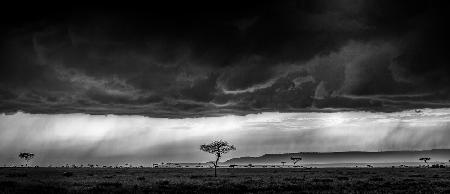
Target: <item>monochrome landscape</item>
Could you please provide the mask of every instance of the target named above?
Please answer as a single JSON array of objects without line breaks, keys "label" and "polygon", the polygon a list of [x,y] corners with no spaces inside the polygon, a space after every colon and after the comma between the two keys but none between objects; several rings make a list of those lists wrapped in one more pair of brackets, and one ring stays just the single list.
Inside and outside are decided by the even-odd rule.
[{"label": "monochrome landscape", "polygon": [[2,5],[0,40],[0,193],[450,193],[450,120],[449,7],[447,1],[365,0],[288,0],[284,1],[264,1],[106,2],[9,2]]}]

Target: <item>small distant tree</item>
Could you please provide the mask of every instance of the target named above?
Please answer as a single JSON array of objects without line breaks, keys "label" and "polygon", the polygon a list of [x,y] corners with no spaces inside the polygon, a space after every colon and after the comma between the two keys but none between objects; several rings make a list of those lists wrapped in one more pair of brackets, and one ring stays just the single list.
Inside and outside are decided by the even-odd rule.
[{"label": "small distant tree", "polygon": [[217,169],[218,163],[223,154],[225,154],[229,152],[230,151],[236,150],[235,146],[234,145],[230,145],[228,142],[221,140],[217,141],[213,141],[213,142],[209,144],[205,144],[200,146],[200,150],[206,152],[213,154],[216,156],[216,160],[211,162],[214,166],[214,172],[216,178],[217,176]]},{"label": "small distant tree", "polygon": [[297,156],[292,156],[291,159],[294,165],[298,162],[302,160],[302,158]]},{"label": "small distant tree", "polygon": [[282,163],[282,166],[284,166],[286,162],[284,161],[280,162]]},{"label": "small distant tree", "polygon": [[26,166],[28,166],[28,162],[34,157],[34,154],[33,153],[29,153],[23,152],[24,153],[19,153],[18,157],[25,160],[26,162]]},{"label": "small distant tree", "polygon": [[431,160],[431,158],[429,157],[422,157],[424,158],[419,158],[419,160],[423,161],[428,165],[427,161]]}]

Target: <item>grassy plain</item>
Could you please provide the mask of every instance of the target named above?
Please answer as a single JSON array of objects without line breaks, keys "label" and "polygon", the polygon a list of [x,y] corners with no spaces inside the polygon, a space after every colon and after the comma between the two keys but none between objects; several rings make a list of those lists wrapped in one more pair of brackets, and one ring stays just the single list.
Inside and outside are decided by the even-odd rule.
[{"label": "grassy plain", "polygon": [[0,193],[450,193],[450,168],[437,169],[425,168],[314,168],[310,169],[292,168],[226,168],[218,169],[219,177],[212,177],[213,169],[205,168],[132,168],[117,169],[101,168],[0,168]]}]

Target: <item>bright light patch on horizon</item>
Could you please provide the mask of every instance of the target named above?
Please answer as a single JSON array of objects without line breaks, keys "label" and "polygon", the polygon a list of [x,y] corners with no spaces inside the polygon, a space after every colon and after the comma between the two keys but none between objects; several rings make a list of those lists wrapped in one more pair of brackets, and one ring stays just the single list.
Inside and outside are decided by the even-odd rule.
[{"label": "bright light patch on horizon", "polygon": [[249,156],[256,156],[268,153],[347,151],[409,150],[415,150],[439,148],[450,148],[450,109],[425,109],[420,113],[409,111],[390,113],[353,112],[319,113],[315,112],[305,113],[281,113],[271,112],[241,116],[232,115],[219,117],[189,118],[181,119],[153,118],[141,116],[96,115],[78,114],[55,114],[55,115],[19,113],[11,115],[0,114],[0,163],[18,163],[17,153],[27,151],[36,153],[35,164],[63,164],[68,161],[76,161],[80,163],[99,162],[114,164],[124,161],[132,163],[149,165],[154,162],[203,162],[211,159],[210,155],[199,150],[199,145],[218,139],[224,139],[235,145],[239,149],[225,156],[224,160],[234,157]]}]

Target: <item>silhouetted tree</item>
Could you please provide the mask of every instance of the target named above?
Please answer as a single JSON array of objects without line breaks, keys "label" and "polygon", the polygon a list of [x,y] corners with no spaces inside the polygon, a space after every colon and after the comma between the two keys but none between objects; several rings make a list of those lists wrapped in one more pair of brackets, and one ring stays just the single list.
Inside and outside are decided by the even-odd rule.
[{"label": "silhouetted tree", "polygon": [[291,159],[294,165],[298,162],[302,160],[302,158],[300,157],[296,157],[292,156]]},{"label": "silhouetted tree", "polygon": [[31,160],[34,156],[34,154],[33,153],[29,153],[23,152],[24,153],[19,153],[19,158],[24,159],[26,162],[26,167],[28,164],[29,160]]},{"label": "silhouetted tree", "polygon": [[214,165],[215,177],[217,177],[217,169],[218,163],[223,154],[225,154],[229,152],[229,151],[236,150],[235,146],[234,145],[230,145],[228,142],[221,140],[217,141],[213,141],[213,142],[209,144],[205,144],[200,146],[200,150],[213,154],[216,156],[216,160],[211,162]]},{"label": "silhouetted tree", "polygon": [[282,162],[282,166],[284,166],[286,162],[282,161],[281,164]]},{"label": "silhouetted tree", "polygon": [[428,165],[427,161],[432,159],[429,157],[422,157],[424,158],[419,158],[419,160],[423,161]]}]

